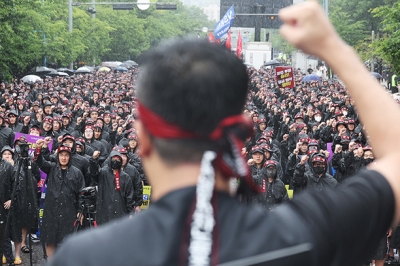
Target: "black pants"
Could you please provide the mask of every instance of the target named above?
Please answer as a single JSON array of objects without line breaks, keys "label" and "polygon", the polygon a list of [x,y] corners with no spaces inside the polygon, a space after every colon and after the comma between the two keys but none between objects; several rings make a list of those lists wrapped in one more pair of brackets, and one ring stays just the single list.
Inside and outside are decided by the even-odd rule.
[{"label": "black pants", "polygon": [[14,262],[14,256],[12,252],[12,246],[10,238],[6,238],[8,239],[5,239],[4,246],[4,253],[3,253],[6,258],[8,263],[13,262]]}]

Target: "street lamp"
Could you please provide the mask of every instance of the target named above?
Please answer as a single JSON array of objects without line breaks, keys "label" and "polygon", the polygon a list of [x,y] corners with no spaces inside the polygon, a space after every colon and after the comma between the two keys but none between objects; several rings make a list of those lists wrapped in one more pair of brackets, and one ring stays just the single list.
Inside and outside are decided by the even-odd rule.
[{"label": "street lamp", "polygon": [[137,5],[138,9],[143,10],[143,11],[148,9],[150,6],[150,0],[138,0],[137,3]]}]

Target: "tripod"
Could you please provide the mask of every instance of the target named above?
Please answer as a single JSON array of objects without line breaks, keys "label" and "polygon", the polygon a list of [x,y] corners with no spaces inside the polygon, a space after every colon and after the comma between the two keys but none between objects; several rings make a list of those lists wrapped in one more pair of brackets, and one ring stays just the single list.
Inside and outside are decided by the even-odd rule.
[{"label": "tripod", "polygon": [[81,204],[78,216],[74,223],[74,228],[75,226],[74,233],[76,233],[82,226],[80,222],[82,218],[82,216],[85,217],[89,224],[88,228],[95,228],[97,227],[96,214],[95,205],[84,198],[84,202]]},{"label": "tripod", "polygon": [[[37,205],[33,182],[32,179],[32,163],[29,156],[22,156],[18,158],[17,165],[18,165],[17,170],[13,179],[14,182],[11,197],[11,203],[8,214],[5,229],[5,236],[9,236],[10,220],[14,210],[14,205],[16,198],[17,187],[20,187],[19,195],[26,195],[26,202],[24,202],[27,206],[28,225],[27,223],[28,230],[30,257],[30,265],[33,266],[32,255],[32,244],[31,231],[32,221],[38,219],[37,210]],[[21,176],[21,170],[23,164],[24,176]],[[21,191],[23,187],[25,187],[25,191]],[[31,191],[29,193],[29,187]]]}]

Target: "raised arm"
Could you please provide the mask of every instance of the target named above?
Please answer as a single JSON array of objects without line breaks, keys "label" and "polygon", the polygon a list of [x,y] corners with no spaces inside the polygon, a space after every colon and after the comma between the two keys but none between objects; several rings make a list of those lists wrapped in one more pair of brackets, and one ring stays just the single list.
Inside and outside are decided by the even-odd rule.
[{"label": "raised arm", "polygon": [[292,6],[281,10],[279,15],[284,24],[280,30],[281,34],[292,44],[306,53],[318,56],[327,62],[346,85],[350,94],[355,101],[355,105],[372,144],[378,162],[373,169],[383,174],[390,184],[395,195],[396,207],[394,222],[400,222],[400,179],[398,175],[400,168],[400,143],[397,138],[400,134],[400,123],[396,122],[400,119],[400,109],[390,97],[370,74],[358,57],[355,51],[340,38],[319,4],[315,1],[308,1],[302,4]]}]

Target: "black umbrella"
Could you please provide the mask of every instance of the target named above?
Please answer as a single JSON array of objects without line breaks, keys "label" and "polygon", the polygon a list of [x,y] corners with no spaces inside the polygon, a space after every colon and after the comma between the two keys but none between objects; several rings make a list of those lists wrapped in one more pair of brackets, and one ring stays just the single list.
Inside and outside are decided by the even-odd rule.
[{"label": "black umbrella", "polygon": [[35,73],[43,75],[51,72],[52,71],[48,68],[43,66],[44,67],[35,67],[31,69],[31,73]]},{"label": "black umbrella", "polygon": [[118,66],[118,67],[114,69],[114,72],[126,72],[129,70],[127,68]]},{"label": "black umbrella", "polygon": [[45,74],[51,76],[54,76],[58,75],[58,71],[54,69],[51,68],[47,68],[51,71]]},{"label": "black umbrella", "polygon": [[265,63],[264,62],[264,66],[270,66],[279,65],[282,63],[276,60],[271,60],[269,61]]},{"label": "black umbrella", "polygon": [[60,68],[56,70],[59,72],[64,72],[70,75],[71,75],[76,71],[66,68]]}]

